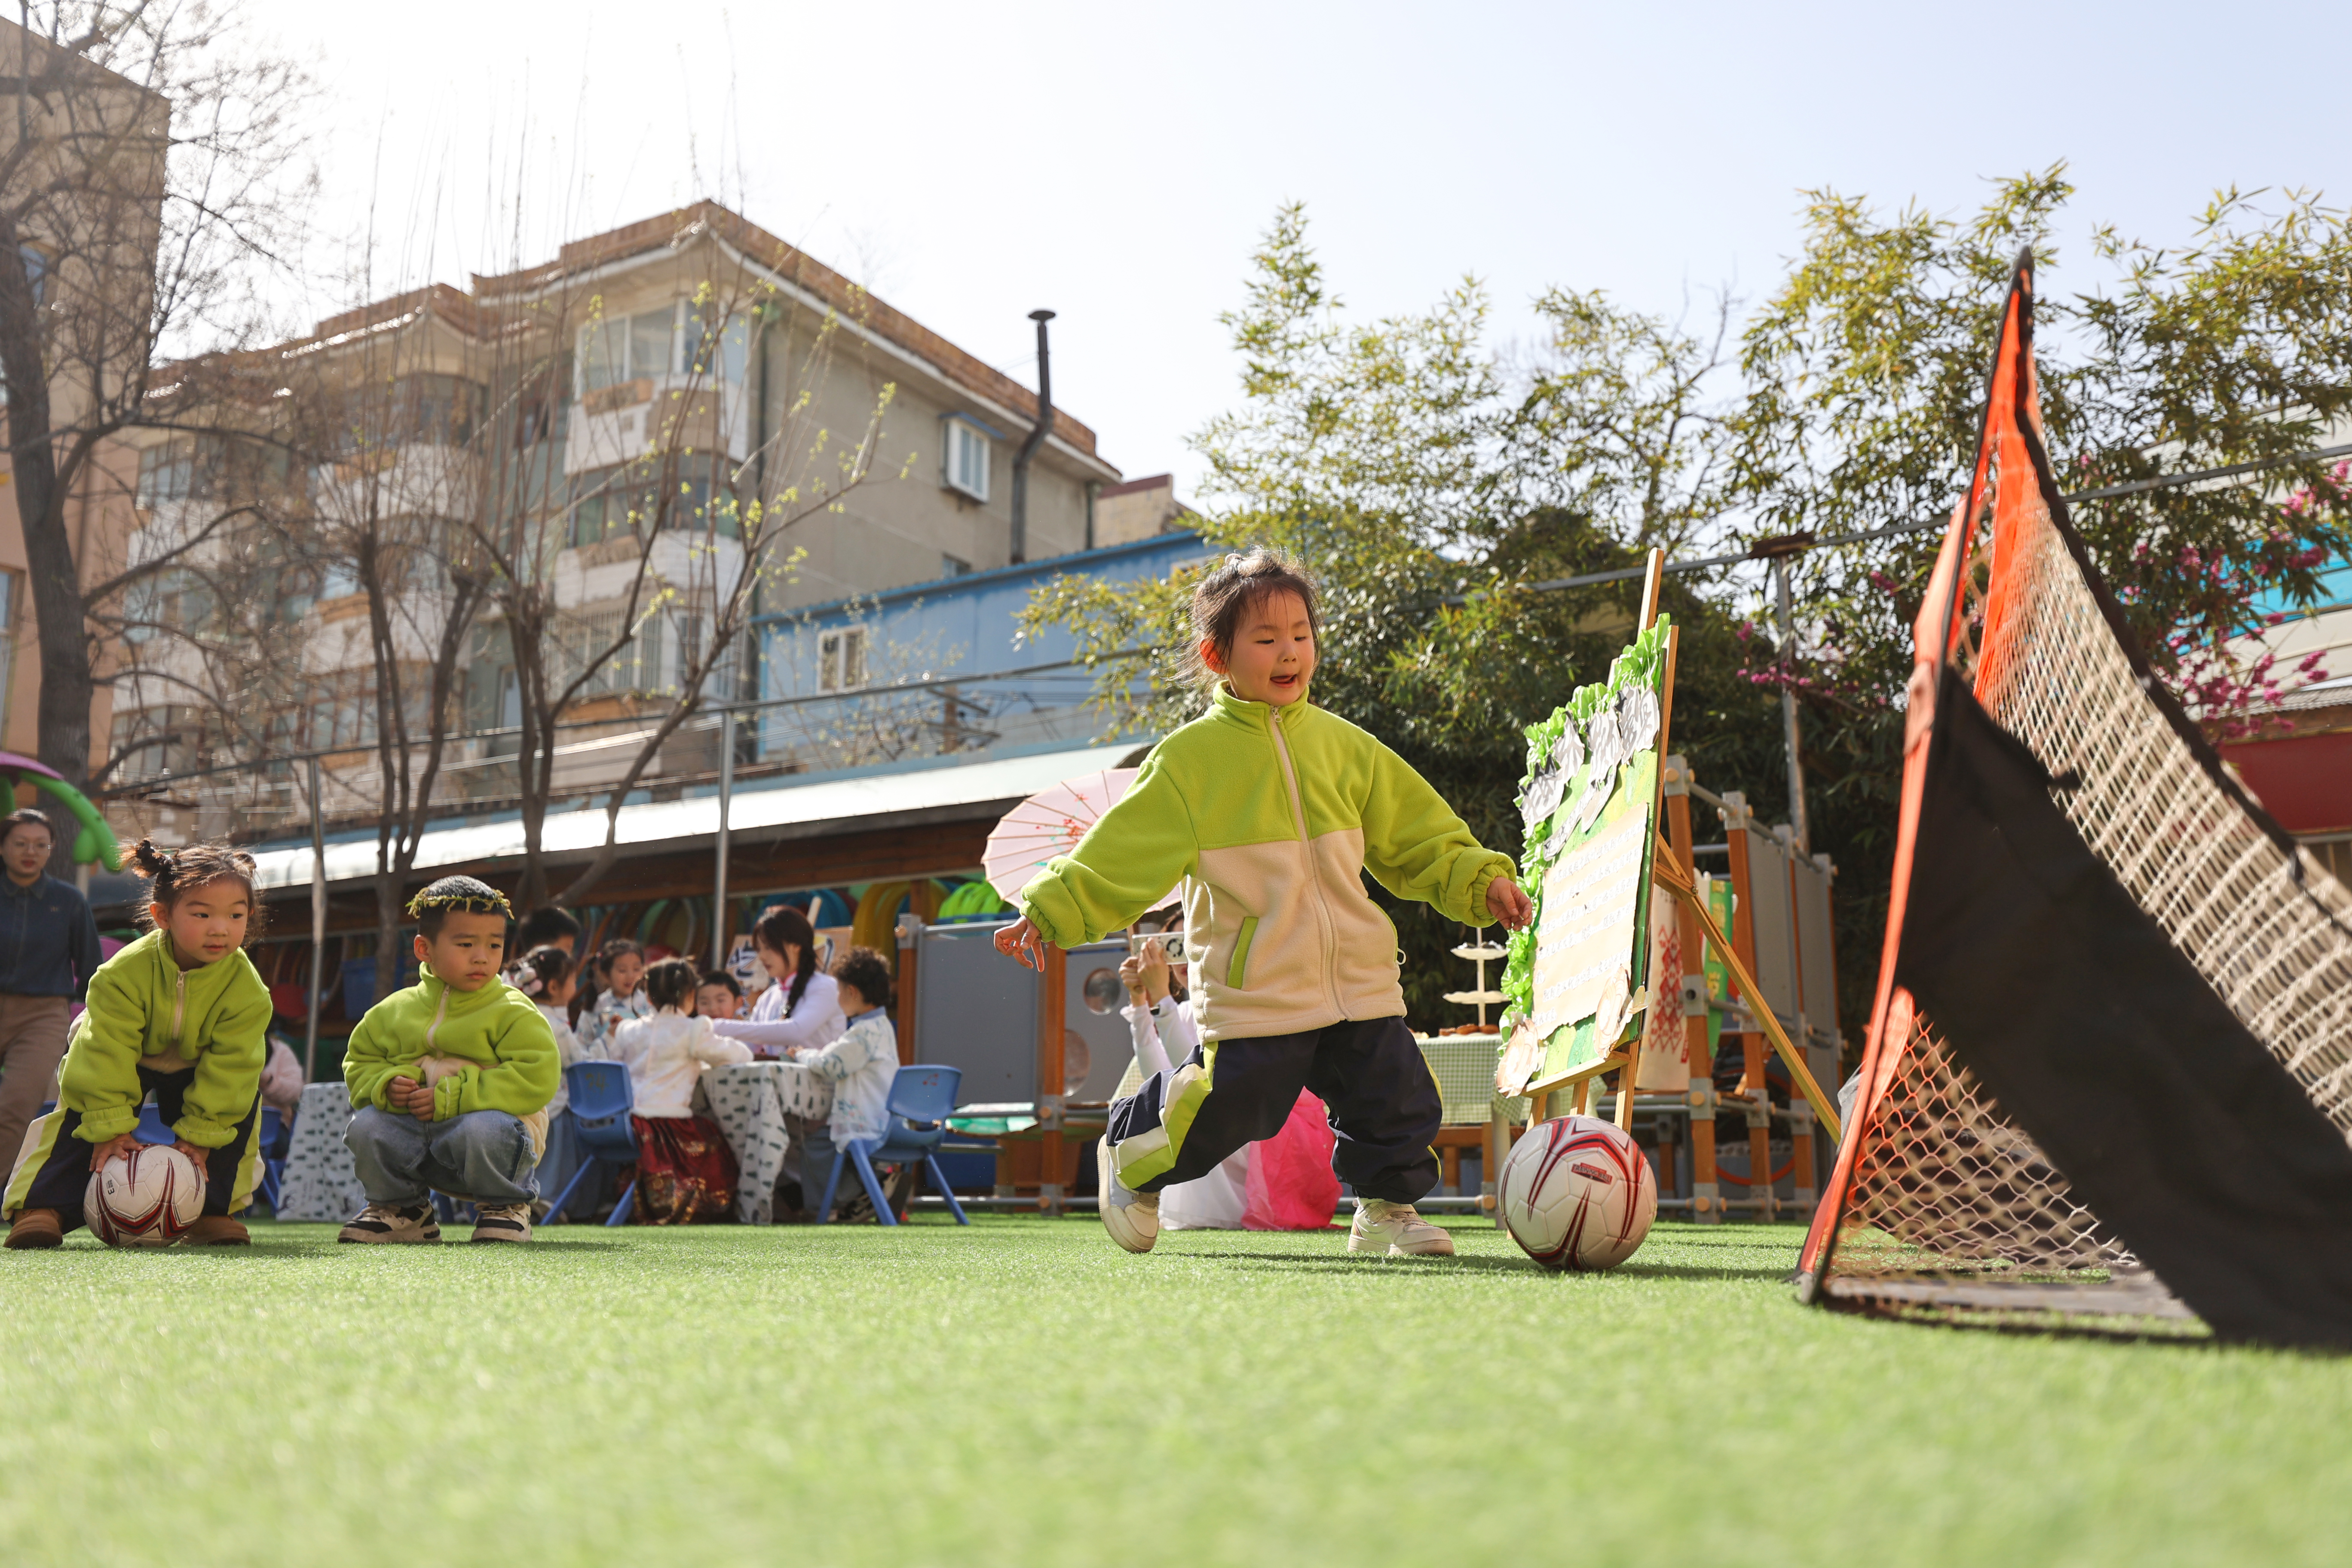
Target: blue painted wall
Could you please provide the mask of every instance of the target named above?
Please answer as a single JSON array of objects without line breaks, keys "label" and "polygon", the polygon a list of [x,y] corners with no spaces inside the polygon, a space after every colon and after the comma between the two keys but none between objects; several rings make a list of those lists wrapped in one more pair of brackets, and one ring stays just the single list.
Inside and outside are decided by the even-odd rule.
[{"label": "blue painted wall", "polygon": [[[1076,653],[1074,638],[1056,627],[1015,644],[1016,622],[1035,586],[1054,577],[1081,574],[1114,582],[1162,576],[1211,552],[1195,533],[1183,531],[864,596],[764,615],[753,622],[760,652],[761,700],[819,694],[824,635],[854,626],[864,630],[868,693],[926,679],[958,679],[961,692],[979,706],[956,721],[972,727],[965,747],[1045,743],[1094,738],[1076,710],[1095,688],[1094,673],[1075,668],[1003,681],[965,683],[964,678],[1066,660]],[[760,754],[770,758],[808,748],[810,729],[848,714],[848,702],[762,710],[757,728]]]}]

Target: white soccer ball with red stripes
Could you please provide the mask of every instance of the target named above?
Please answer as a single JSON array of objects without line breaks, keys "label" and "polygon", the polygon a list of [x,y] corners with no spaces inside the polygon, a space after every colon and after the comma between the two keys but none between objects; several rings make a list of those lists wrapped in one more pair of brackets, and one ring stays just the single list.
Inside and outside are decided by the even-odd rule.
[{"label": "white soccer ball with red stripes", "polygon": [[1599,1271],[1616,1267],[1638,1249],[1655,1216],[1657,1199],[1655,1178],[1646,1157],[1630,1135],[1607,1121],[1572,1114],[1538,1124],[1518,1140],[1503,1162],[1496,1193],[1504,1221],[1513,1237],[1537,1262],[1555,1270]]},{"label": "white soccer ball with red stripes", "polygon": [[95,1235],[112,1247],[164,1247],[177,1241],[202,1214],[206,1184],[204,1169],[173,1145],[143,1144],[127,1153],[114,1156],[91,1175],[85,1195],[84,1219]]}]

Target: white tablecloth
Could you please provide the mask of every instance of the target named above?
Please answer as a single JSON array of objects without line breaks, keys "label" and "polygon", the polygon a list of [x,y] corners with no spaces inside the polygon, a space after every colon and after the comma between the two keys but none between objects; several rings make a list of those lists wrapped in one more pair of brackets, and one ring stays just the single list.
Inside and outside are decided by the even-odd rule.
[{"label": "white tablecloth", "polygon": [[786,1117],[822,1121],[830,1113],[833,1086],[799,1063],[757,1062],[714,1068],[703,1074],[701,1084],[710,1114],[733,1150],[739,1164],[738,1215],[743,1224],[768,1224],[773,1222],[773,1188],[792,1143]]},{"label": "white tablecloth", "polygon": [[351,1113],[345,1084],[338,1080],[312,1083],[304,1089],[297,1113],[277,1212],[278,1219],[341,1224],[357,1215],[367,1202],[344,1137]]}]

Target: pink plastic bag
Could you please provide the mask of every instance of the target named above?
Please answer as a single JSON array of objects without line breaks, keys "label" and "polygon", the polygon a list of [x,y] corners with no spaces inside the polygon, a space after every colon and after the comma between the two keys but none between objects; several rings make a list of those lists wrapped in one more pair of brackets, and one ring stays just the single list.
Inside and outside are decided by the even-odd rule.
[{"label": "pink plastic bag", "polygon": [[1280,1132],[1254,1145],[1247,1184],[1248,1199],[1242,1225],[1249,1230],[1314,1230],[1328,1227],[1338,1205],[1340,1185],[1330,1165],[1336,1140],[1328,1125],[1326,1106],[1315,1094],[1302,1090]]}]

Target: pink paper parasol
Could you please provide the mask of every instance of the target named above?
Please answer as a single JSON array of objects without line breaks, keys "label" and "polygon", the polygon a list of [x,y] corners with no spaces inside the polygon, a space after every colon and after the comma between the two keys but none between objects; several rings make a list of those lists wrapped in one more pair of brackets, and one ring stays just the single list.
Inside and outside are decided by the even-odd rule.
[{"label": "pink paper parasol", "polygon": [[1008,901],[1015,900],[1022,887],[1053,857],[1068,852],[1133,783],[1139,769],[1115,769],[1083,775],[1055,785],[1026,799],[1008,812],[988,837],[983,859],[984,873],[991,886]]}]

